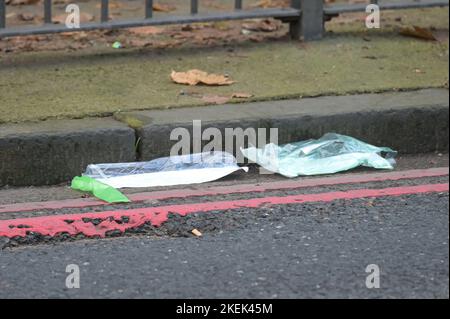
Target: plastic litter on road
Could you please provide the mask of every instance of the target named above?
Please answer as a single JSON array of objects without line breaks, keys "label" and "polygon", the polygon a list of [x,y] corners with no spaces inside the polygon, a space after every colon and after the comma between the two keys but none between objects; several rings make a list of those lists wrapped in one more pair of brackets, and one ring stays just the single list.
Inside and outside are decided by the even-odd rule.
[{"label": "plastic litter on road", "polygon": [[130,200],[118,190],[110,186],[100,182],[90,177],[86,176],[77,176],[72,180],[71,187],[73,189],[92,193],[96,197],[109,203],[117,203],[130,202]]},{"label": "plastic litter on road", "polygon": [[112,44],[112,48],[117,49],[119,49],[123,47],[121,43],[122,42],[117,41]]},{"label": "plastic litter on road", "polygon": [[202,234],[199,230],[195,229],[194,228],[191,232],[194,236],[199,237],[203,236],[202,235]]},{"label": "plastic litter on road", "polygon": [[209,153],[200,153],[185,155],[160,158],[146,162],[119,163],[103,164],[92,164],[87,167],[86,171],[83,175],[93,178],[100,182],[116,188],[152,187],[202,183],[216,180],[242,169],[247,172],[249,168],[238,166],[236,160],[233,155],[225,152],[213,152]]},{"label": "plastic litter on road", "polygon": [[348,170],[361,166],[370,167],[378,169],[393,169],[395,164],[395,158],[397,152],[387,147],[377,147],[363,142],[348,136],[332,133],[328,133],[321,138],[316,140],[312,139],[280,146],[271,143],[260,149],[253,147],[241,150],[244,156],[269,171],[278,173],[287,177],[295,177],[303,175],[311,175],[330,174]]}]

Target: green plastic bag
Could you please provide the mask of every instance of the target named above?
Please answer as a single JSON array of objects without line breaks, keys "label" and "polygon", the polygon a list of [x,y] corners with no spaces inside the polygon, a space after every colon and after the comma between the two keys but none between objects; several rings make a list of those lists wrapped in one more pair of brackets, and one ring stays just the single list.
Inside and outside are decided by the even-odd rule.
[{"label": "green plastic bag", "polygon": [[269,171],[278,173],[287,177],[296,177],[302,175],[310,175],[331,174],[352,169],[361,166],[370,167],[378,169],[394,169],[395,159],[397,152],[387,147],[377,147],[363,142],[351,137],[332,133],[328,133],[321,138],[316,140],[308,140],[279,146],[271,143],[260,149],[253,147],[241,150],[245,157],[263,167]]},{"label": "green plastic bag", "polygon": [[100,182],[90,177],[86,176],[77,176],[72,180],[71,187],[73,189],[92,193],[96,197],[100,199],[109,203],[120,203],[131,202],[126,196],[116,189],[110,186]]}]

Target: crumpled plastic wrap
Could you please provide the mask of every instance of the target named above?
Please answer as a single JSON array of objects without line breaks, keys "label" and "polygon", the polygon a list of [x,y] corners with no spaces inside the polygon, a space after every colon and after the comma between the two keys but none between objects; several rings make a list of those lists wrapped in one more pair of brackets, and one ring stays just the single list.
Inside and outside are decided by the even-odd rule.
[{"label": "crumpled plastic wrap", "polygon": [[244,156],[269,171],[278,173],[287,177],[295,177],[303,175],[310,175],[331,174],[352,169],[361,166],[370,167],[378,169],[394,169],[396,152],[390,148],[386,147],[377,147],[363,142],[348,136],[332,133],[328,133],[321,138],[316,140],[312,139],[305,141],[287,144],[279,146],[272,143],[267,145],[262,150],[252,147],[245,149],[241,149]]},{"label": "crumpled plastic wrap", "polygon": [[225,152],[206,152],[193,154],[160,158],[145,162],[94,164],[89,165],[83,175],[88,176],[115,188],[167,186],[176,185],[201,183],[215,180],[230,174],[241,169],[247,171],[247,167],[239,167],[233,155]]}]

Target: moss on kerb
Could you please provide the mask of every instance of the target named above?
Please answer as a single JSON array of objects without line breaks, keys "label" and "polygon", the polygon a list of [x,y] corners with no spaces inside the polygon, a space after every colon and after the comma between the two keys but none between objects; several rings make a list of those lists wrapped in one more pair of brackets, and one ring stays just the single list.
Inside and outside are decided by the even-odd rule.
[{"label": "moss on kerb", "polygon": [[119,112],[114,115],[114,117],[115,119],[122,122],[126,124],[131,128],[136,129],[142,128],[145,124],[144,122],[135,116],[130,115],[128,114],[124,114]]},{"label": "moss on kerb", "polygon": [[[228,73],[237,83],[226,87],[197,87],[189,89],[201,94],[230,94],[234,92],[247,92],[254,95],[254,100],[267,100],[293,97],[416,89],[420,88],[443,87],[448,80],[448,43],[428,42],[401,36],[391,31],[344,31],[341,35],[331,34],[322,41],[300,44],[296,42],[280,41],[269,43],[248,44],[237,47],[230,53],[228,48],[202,49],[182,48],[162,51],[150,50],[140,51],[126,50],[65,53],[33,53],[4,56],[0,62],[0,123],[29,121],[53,118],[74,118],[110,115],[120,111],[200,105],[204,104],[201,99],[179,92],[190,88],[172,83],[169,77],[171,70],[186,70],[192,68],[200,68],[210,72]],[[434,13],[438,16],[439,28],[443,22],[448,30],[448,16],[444,19],[440,9]],[[129,125],[136,128],[143,125],[139,120],[132,119]],[[336,31],[345,26],[335,25]]]}]

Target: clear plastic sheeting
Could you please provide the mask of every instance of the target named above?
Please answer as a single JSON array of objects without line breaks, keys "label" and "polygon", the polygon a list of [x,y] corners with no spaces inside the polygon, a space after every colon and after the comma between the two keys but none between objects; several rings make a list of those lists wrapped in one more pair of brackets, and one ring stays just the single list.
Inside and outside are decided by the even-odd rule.
[{"label": "clear plastic sheeting", "polygon": [[363,142],[351,137],[332,133],[328,133],[321,138],[316,140],[313,139],[279,146],[271,143],[260,149],[253,147],[241,150],[244,156],[269,171],[278,173],[287,177],[296,177],[302,175],[310,175],[331,174],[355,168],[359,166],[371,167],[378,169],[393,169],[395,164],[395,158],[397,152],[387,147],[377,147]]},{"label": "clear plastic sheeting", "polygon": [[166,186],[202,183],[216,180],[241,169],[248,172],[248,167],[239,167],[233,155],[225,152],[212,152],[210,153],[201,153],[178,156],[165,157],[146,162],[119,163],[103,164],[92,164],[87,167],[86,171],[83,175],[88,176],[110,186],[117,188],[147,187]]}]

